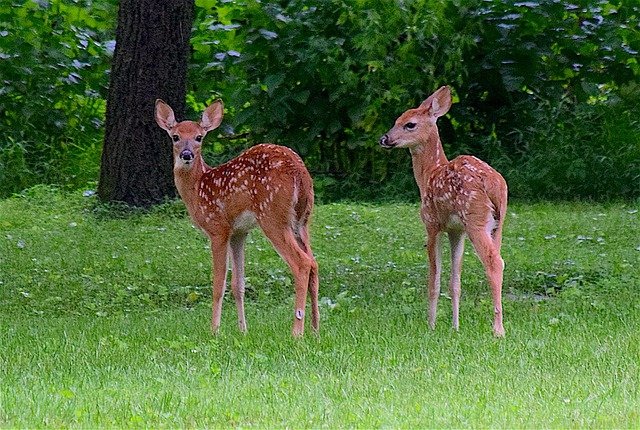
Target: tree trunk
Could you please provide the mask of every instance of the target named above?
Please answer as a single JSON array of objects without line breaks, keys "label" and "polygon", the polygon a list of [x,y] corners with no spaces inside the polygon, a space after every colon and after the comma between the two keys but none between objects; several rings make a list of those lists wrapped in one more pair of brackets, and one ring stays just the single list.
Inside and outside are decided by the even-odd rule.
[{"label": "tree trunk", "polygon": [[101,200],[107,202],[123,202],[130,205],[146,207],[176,195],[172,172],[172,144],[165,131],[158,127],[154,119],[154,106],[156,98],[161,98],[173,106],[177,119],[184,118],[187,68],[194,11],[194,0],[175,0],[158,2],[151,0],[121,0],[119,10],[115,52],[111,72],[109,92],[107,102],[105,138],[103,147],[98,194]]}]

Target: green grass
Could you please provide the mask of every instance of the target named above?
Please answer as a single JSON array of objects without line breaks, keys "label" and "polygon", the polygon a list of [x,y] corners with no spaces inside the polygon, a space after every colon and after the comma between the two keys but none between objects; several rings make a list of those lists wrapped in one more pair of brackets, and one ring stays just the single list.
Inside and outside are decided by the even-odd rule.
[{"label": "green grass", "polygon": [[506,261],[504,300],[506,338],[498,341],[491,336],[491,303],[482,269],[467,243],[463,281],[460,333],[452,332],[450,303],[445,294],[441,297],[436,331],[428,331],[426,321],[424,236],[416,205],[337,204],[317,206],[313,219],[313,245],[320,267],[322,307],[321,336],[290,339],[293,309],[291,280],[284,264],[258,231],[252,233],[247,249],[248,302],[246,306],[249,334],[238,334],[233,299],[226,299],[220,336],[210,335],[210,266],[207,240],[191,226],[180,203],[170,203],[148,213],[128,214],[97,207],[93,199],[37,188],[22,196],[0,202],[0,427],[329,427],[575,427],[640,428],[640,214],[634,204],[512,204],[505,229],[503,256]]}]

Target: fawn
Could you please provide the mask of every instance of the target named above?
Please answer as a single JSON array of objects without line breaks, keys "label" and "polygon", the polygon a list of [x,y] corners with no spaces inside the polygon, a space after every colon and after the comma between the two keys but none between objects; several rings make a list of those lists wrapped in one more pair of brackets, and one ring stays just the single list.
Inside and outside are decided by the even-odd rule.
[{"label": "fawn", "polygon": [[504,337],[501,296],[504,262],[500,255],[502,232],[507,206],[507,185],[503,177],[486,163],[473,156],[460,156],[450,161],[445,156],[436,124],[437,119],[447,113],[452,103],[450,89],[445,85],[433,93],[417,108],[408,110],[397,119],[394,126],[379,140],[380,145],[385,148],[409,148],[411,154],[414,174],[421,196],[421,217],[426,227],[429,264],[428,297],[429,301],[428,320],[431,329],[435,328],[437,303],[440,292],[441,262],[441,252],[440,237],[442,232],[447,232],[451,248],[451,270],[450,287],[453,311],[453,329],[459,330],[459,304],[461,289],[460,283],[465,234],[469,237],[483,265],[491,287],[494,312],[493,332],[496,337]]},{"label": "fawn", "polygon": [[177,122],[170,106],[158,98],[155,107],[155,118],[158,125],[167,132],[173,141],[174,175],[175,184],[192,220],[210,238],[213,266],[213,297],[211,329],[215,333],[219,330],[223,296],[226,288],[227,260],[230,254],[232,263],[231,286],[237,309],[239,329],[245,333],[247,328],[244,310],[244,243],[250,229],[259,226],[292,271],[295,285],[295,306],[292,333],[295,337],[303,335],[307,291],[311,297],[311,325],[315,333],[319,331],[318,286],[318,267],[310,246],[309,223],[314,201],[313,183],[309,173],[300,157],[289,148],[270,144],[261,144],[248,149],[237,157],[217,167],[208,167],[201,155],[201,145],[206,134],[220,125],[223,115],[223,103],[218,100],[207,107],[199,123],[191,121]]}]

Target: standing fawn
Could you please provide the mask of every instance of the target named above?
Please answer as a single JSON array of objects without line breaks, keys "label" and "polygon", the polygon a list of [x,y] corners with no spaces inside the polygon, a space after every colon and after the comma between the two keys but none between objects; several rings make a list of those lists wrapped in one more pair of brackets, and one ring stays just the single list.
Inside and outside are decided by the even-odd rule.
[{"label": "standing fawn", "polygon": [[502,229],[507,207],[507,184],[501,175],[486,163],[472,156],[460,156],[449,162],[445,156],[436,124],[437,119],[447,113],[452,103],[450,89],[444,86],[431,95],[417,108],[408,110],[397,119],[394,126],[380,140],[380,145],[385,148],[410,148],[414,173],[421,195],[421,217],[426,227],[429,264],[428,296],[429,300],[428,321],[431,329],[435,328],[437,303],[440,292],[441,262],[441,252],[440,237],[442,232],[447,232],[451,248],[451,270],[450,287],[453,310],[453,326],[456,331],[459,327],[459,303],[461,290],[460,282],[465,233],[469,237],[483,265],[491,287],[494,311],[493,331],[495,336],[502,337],[505,333],[503,326],[501,297],[504,263],[500,255]]},{"label": "standing fawn", "polygon": [[300,157],[289,148],[267,144],[254,146],[233,159],[217,167],[208,167],[201,155],[201,145],[206,134],[220,125],[223,115],[223,104],[218,100],[206,108],[200,122],[187,121],[177,122],[171,107],[161,100],[156,100],[155,119],[159,126],[167,131],[173,141],[174,173],[175,185],[193,221],[210,239],[213,264],[213,298],[211,330],[215,333],[219,329],[223,298],[226,286],[227,260],[230,253],[232,264],[231,286],[237,309],[239,329],[246,332],[244,308],[244,245],[249,229],[259,226],[292,271],[295,284],[295,307],[292,334],[299,337],[303,334],[307,290],[311,296],[311,325],[316,333],[319,329],[318,288],[318,267],[310,246],[309,223],[314,201],[312,180]]}]

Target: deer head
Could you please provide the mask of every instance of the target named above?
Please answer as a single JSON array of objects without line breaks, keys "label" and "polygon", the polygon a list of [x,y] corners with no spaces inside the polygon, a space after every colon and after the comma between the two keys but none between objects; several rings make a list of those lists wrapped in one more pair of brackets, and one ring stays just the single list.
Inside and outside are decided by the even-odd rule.
[{"label": "deer head", "polygon": [[394,125],[386,134],[381,137],[379,142],[382,147],[387,148],[411,148],[416,146],[420,143],[426,141],[433,131],[437,129],[436,122],[438,118],[446,114],[451,106],[451,94],[449,86],[443,86],[436,91],[424,101],[416,109],[410,109],[401,115],[396,121]]},{"label": "deer head", "polygon": [[163,101],[158,98],[155,105],[155,118],[158,125],[168,133],[173,142],[174,169],[179,170],[190,170],[196,160],[200,159],[202,142],[206,134],[220,125],[223,117],[223,103],[219,99],[206,108],[199,123],[192,121],[188,121],[176,122],[175,116],[171,107]]}]

